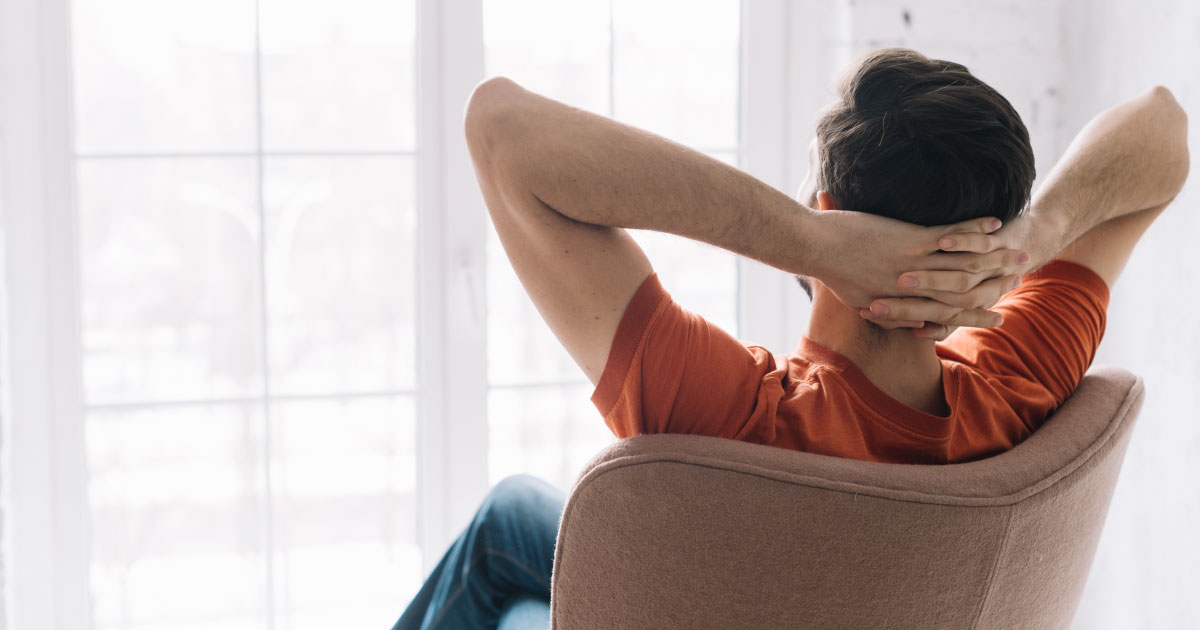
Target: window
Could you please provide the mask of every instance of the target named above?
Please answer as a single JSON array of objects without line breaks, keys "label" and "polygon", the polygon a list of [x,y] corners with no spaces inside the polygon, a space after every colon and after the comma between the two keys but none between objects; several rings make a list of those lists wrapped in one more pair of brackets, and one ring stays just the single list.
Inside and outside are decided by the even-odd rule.
[{"label": "window", "polygon": [[[744,73],[748,53],[766,60],[783,45],[782,3],[756,14],[734,0],[593,0],[567,4],[542,0],[209,0],[13,0],[0,9],[37,16],[31,36],[0,24],[12,44],[0,54],[7,97],[20,98],[25,109],[3,109],[5,185],[30,202],[6,211],[7,264],[21,282],[10,287],[12,356],[14,447],[11,609],[19,627],[114,629],[388,627],[478,503],[489,482],[518,471],[537,474],[564,488],[610,436],[588,399],[593,389],[536,315],[489,229],[462,135],[461,111],[471,88],[488,74],[505,74],[549,96],[649,129],[730,163],[767,171],[784,163],[780,92],[746,85],[782,83],[778,58]],[[782,302],[745,309],[749,289],[771,296],[777,278],[720,250],[667,235],[635,233],[677,300],[737,334],[773,345]],[[743,42],[746,17],[779,27],[770,35]]]},{"label": "window", "polygon": [[416,524],[416,233],[415,6],[411,0],[357,0],[353,2],[77,0],[71,5],[82,324],[82,358],[92,621],[96,629],[215,627],[385,627],[399,613],[395,593],[414,591],[421,576]]}]

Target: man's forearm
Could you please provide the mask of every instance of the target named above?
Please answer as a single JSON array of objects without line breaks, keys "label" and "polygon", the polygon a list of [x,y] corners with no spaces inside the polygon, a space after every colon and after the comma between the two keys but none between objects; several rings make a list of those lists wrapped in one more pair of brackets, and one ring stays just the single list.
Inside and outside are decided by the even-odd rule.
[{"label": "man's forearm", "polygon": [[1123,215],[1163,205],[1177,194],[1188,174],[1187,116],[1169,91],[1157,86],[1144,94],[1108,109],[1093,118],[1076,137],[1033,199],[1027,224],[1043,242],[1035,248],[1044,262],[1057,255],[1060,250],[1096,226]]},{"label": "man's forearm", "polygon": [[[654,134],[545,98],[501,77],[481,84],[468,107],[468,133],[482,139],[491,163],[525,186],[545,205],[574,220],[601,226],[646,229],[676,234],[708,243],[795,273],[814,273],[807,262],[820,253],[813,251],[812,210],[750,175],[703,154]],[[486,109],[488,113],[472,115],[470,108]],[[473,120],[483,128],[470,130]]]}]

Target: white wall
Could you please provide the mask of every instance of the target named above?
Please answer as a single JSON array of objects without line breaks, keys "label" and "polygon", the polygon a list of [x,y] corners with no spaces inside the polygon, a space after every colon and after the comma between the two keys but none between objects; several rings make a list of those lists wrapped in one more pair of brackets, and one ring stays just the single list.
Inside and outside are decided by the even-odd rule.
[{"label": "white wall", "polygon": [[1200,628],[1200,446],[1200,271],[1195,254],[1200,236],[1200,24],[1200,4],[1192,0],[1155,0],[1136,2],[1113,0],[1066,0],[1061,12],[1062,48],[1068,73],[1062,91],[1060,148],[1099,110],[1159,83],[1170,88],[1190,115],[1191,178],[1178,198],[1147,233],[1113,293],[1107,333],[1097,361],[1121,365],[1144,377],[1148,394],[1110,510],[1110,515],[1075,624],[1080,628]]},{"label": "white wall", "polygon": [[[4,511],[8,504],[7,451],[9,442],[7,433],[8,421],[8,410],[5,403],[8,387],[7,367],[9,363],[6,356],[7,348],[7,299],[5,287],[0,286],[0,630],[4,630],[7,626],[6,596],[8,591],[6,582],[7,576],[7,515]],[[4,183],[3,140],[2,130],[0,131],[0,217],[5,213],[4,203],[5,197]],[[0,220],[0,278],[5,278],[5,233],[3,224]]]}]

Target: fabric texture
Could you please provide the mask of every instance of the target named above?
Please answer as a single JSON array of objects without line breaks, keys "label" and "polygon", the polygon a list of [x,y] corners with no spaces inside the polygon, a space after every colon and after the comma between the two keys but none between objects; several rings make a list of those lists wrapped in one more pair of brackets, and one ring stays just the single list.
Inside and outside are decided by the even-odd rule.
[{"label": "fabric texture", "polygon": [[1055,260],[1031,275],[994,308],[1006,317],[1003,326],[993,329],[961,329],[937,347],[950,416],[941,418],[904,405],[879,389],[850,360],[806,337],[795,352],[777,358],[760,346],[745,344],[674,302],[653,274],[647,278],[626,308],[593,401],[617,437],[662,433],[709,435],[821,454],[880,462],[938,464],[971,461],[1004,452],[1028,437],[1076,388],[1091,362],[1104,331],[1109,289],[1100,277],[1082,265]]},{"label": "fabric texture", "polygon": [[1009,451],[978,461],[938,466],[859,461],[705,436],[647,435],[621,440],[598,455],[586,468],[569,497],[558,533],[551,600],[552,628],[562,630],[646,628],[681,630],[747,628],[1049,630],[1068,628],[1088,572],[1131,431],[1144,396],[1141,381],[1122,369],[1094,368],[1063,406],[1028,438]]}]

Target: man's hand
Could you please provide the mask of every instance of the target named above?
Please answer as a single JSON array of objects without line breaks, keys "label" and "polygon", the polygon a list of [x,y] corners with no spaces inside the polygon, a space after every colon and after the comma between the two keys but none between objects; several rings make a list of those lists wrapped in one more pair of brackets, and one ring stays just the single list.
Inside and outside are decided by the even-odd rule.
[{"label": "man's hand", "polygon": [[1015,287],[1020,275],[1029,269],[1033,257],[1013,246],[1020,240],[994,234],[1002,225],[994,218],[976,219],[952,225],[927,228],[866,213],[828,210],[816,213],[824,242],[829,244],[823,259],[829,261],[815,275],[845,304],[862,309],[863,316],[886,328],[906,327],[929,330],[916,336],[931,336],[957,326],[992,327],[1002,323],[999,315],[986,310],[997,302],[1003,294]]},{"label": "man's hand", "polygon": [[[1003,322],[1000,316],[984,309],[990,308],[1006,293],[1020,285],[1019,274],[990,279],[961,294],[959,300],[944,291],[969,285],[970,274],[957,274],[934,270],[911,270],[900,277],[908,296],[878,299],[859,312],[861,316],[886,329],[910,327],[914,337],[942,341],[960,326],[987,327],[998,326]],[[1025,274],[1052,260],[1060,250],[1066,228],[1061,216],[1032,209],[998,230],[989,232],[983,224],[973,231],[964,231],[938,238],[941,252],[986,254],[994,257],[997,252],[1020,252],[1013,273]],[[954,313],[954,307],[968,307],[974,298],[980,306]],[[964,222],[958,226],[969,226],[971,222]],[[979,272],[981,277],[989,272]]]}]

